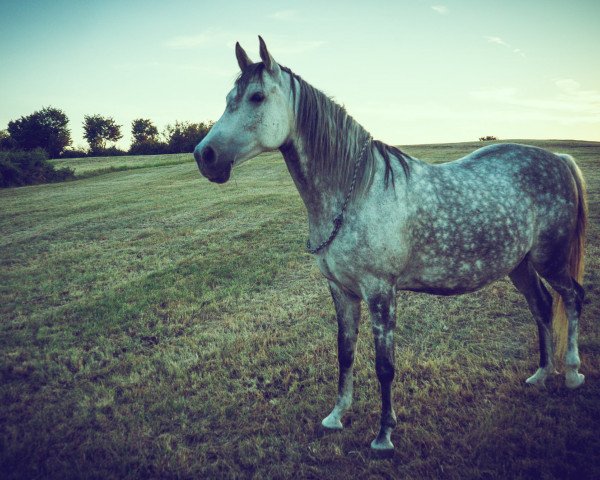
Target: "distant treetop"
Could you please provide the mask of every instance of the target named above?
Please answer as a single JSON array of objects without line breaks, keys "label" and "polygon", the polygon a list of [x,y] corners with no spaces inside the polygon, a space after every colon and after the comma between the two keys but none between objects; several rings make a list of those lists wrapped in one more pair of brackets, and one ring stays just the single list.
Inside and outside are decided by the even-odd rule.
[{"label": "distant treetop", "polygon": [[45,107],[40,110],[28,115],[8,123],[8,132],[18,148],[25,150],[32,150],[36,148],[41,148],[45,150],[50,158],[57,158],[63,151],[66,147],[72,143],[70,130],[67,127],[69,121],[67,116],[62,110],[52,107]]}]

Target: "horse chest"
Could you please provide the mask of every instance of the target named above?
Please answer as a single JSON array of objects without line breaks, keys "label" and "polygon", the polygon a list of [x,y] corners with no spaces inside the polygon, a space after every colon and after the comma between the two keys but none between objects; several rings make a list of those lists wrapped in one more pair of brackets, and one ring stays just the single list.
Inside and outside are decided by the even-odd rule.
[{"label": "horse chest", "polygon": [[372,238],[358,238],[356,234],[345,243],[341,241],[332,245],[328,251],[317,259],[318,266],[324,277],[349,291],[359,295],[363,292],[372,290],[373,284],[380,285],[384,283],[392,285],[399,273],[403,270],[408,252],[400,238],[395,236],[394,242],[374,242]]}]

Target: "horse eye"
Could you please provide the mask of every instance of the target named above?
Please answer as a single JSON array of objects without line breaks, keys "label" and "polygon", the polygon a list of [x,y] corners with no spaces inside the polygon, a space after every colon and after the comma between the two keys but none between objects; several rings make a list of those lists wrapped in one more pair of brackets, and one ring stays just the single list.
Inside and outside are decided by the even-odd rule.
[{"label": "horse eye", "polygon": [[265,99],[265,95],[261,92],[256,92],[250,97],[250,101],[254,103],[260,103]]}]

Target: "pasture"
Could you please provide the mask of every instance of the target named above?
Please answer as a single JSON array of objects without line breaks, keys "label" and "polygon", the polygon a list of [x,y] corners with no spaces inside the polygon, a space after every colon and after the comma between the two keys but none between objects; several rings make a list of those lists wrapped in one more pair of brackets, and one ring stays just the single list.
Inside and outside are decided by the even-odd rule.
[{"label": "pasture", "polygon": [[[235,170],[231,181],[220,187],[202,179],[191,156],[64,160],[82,178],[73,182],[0,190],[0,475],[4,478],[312,478],[600,478],[600,142],[522,141],[574,156],[587,179],[590,211],[585,286],[588,293],[581,322],[580,349],[586,384],[576,392],[565,389],[563,375],[548,380],[545,391],[527,387],[523,381],[537,369],[537,331],[524,299],[506,278],[472,295],[442,297],[403,292],[399,295],[394,402],[399,422],[392,436],[397,452],[391,460],[372,460],[369,445],[378,427],[380,403],[369,319],[364,308],[355,364],[355,400],[342,432],[323,436],[317,426],[333,405],[337,389],[336,320],[326,283],[306,249],[307,222],[304,208],[279,153],[262,155]],[[406,153],[431,162],[455,159],[479,147],[480,143],[404,146]]]}]

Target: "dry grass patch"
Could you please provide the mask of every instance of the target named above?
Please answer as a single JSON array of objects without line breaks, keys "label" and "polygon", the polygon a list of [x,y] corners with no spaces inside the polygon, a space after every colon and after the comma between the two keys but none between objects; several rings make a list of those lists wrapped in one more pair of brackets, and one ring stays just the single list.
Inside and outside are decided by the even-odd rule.
[{"label": "dry grass patch", "polygon": [[[30,187],[0,192],[0,377],[0,468],[3,478],[518,478],[600,478],[600,264],[600,145],[594,142],[537,142],[554,151],[570,152],[578,161],[589,183],[590,225],[586,287],[588,293],[581,328],[581,351],[586,382],[582,390],[567,392],[560,377],[552,380],[545,391],[526,388],[523,380],[537,368],[537,332],[524,301],[508,281],[500,281],[474,294],[448,298],[406,293],[400,294],[394,399],[400,423],[393,436],[398,451],[392,460],[373,461],[368,447],[379,422],[379,398],[369,320],[363,312],[356,362],[356,398],[352,409],[343,420],[347,428],[340,434],[321,436],[317,425],[333,405],[337,384],[336,323],[326,284],[304,247],[307,228],[305,211],[279,155],[266,155],[237,169],[231,182],[219,188],[200,179],[193,162],[159,166],[152,158],[146,168],[112,173],[64,184]],[[460,157],[479,144],[403,147],[409,153],[435,162]]]}]

